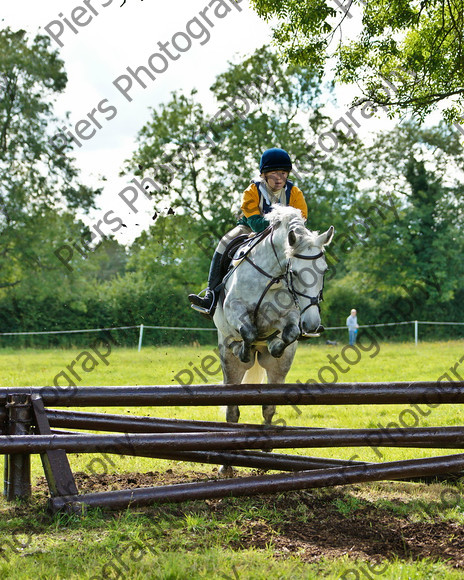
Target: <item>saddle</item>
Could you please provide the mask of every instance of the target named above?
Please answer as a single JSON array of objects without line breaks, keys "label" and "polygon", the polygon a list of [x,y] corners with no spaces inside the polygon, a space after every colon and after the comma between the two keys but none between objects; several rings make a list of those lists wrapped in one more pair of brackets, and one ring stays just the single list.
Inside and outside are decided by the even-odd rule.
[{"label": "saddle", "polygon": [[262,231],[251,236],[247,234],[243,234],[232,240],[227,246],[221,261],[221,268],[223,275],[223,279],[221,286],[224,284],[226,278],[232,271],[235,266],[231,266],[233,262],[240,261],[247,256],[250,251],[266,237],[271,233],[272,229],[270,226]]},{"label": "saddle", "polygon": [[222,279],[221,283],[212,289],[214,292],[215,298],[209,311],[202,312],[199,308],[197,311],[208,320],[212,319],[219,300],[223,304],[225,296],[224,291],[224,287],[227,280],[238,264],[232,265],[233,262],[240,261],[261,241],[272,231],[270,226],[262,232],[256,233],[251,238],[249,234],[243,234],[230,241],[225,250],[222,256],[220,264],[220,272]]},{"label": "saddle", "polygon": [[222,281],[214,290],[216,298],[211,311],[211,315],[213,315],[219,299],[223,305],[225,296],[224,287],[227,280],[238,265],[252,249],[271,233],[272,229],[270,226],[263,231],[256,233],[251,238],[249,234],[243,234],[232,240],[227,246],[221,260],[221,265]]},{"label": "saddle", "polygon": [[221,273],[224,279],[230,268],[232,261],[236,259],[235,257],[236,253],[240,252],[242,247],[246,247],[249,239],[249,237],[247,234],[243,234],[230,241],[222,255],[221,264]]}]

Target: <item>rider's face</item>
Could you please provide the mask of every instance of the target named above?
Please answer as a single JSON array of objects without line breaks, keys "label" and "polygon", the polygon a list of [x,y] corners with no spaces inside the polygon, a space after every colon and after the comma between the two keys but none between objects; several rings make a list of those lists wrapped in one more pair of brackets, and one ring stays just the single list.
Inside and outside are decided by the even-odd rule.
[{"label": "rider's face", "polygon": [[283,188],[287,180],[289,173],[285,171],[282,171],[272,171],[265,174],[265,179],[268,185],[272,191],[278,191]]}]

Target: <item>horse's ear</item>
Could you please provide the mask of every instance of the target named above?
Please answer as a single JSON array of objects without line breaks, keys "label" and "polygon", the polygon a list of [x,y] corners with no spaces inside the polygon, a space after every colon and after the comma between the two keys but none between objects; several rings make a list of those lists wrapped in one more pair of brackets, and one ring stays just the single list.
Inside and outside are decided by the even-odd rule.
[{"label": "horse's ear", "polygon": [[294,230],[290,230],[288,234],[288,242],[291,247],[293,247],[296,243],[297,238]]},{"label": "horse's ear", "polygon": [[330,244],[332,240],[334,233],[334,227],[331,225],[329,229],[325,232],[322,234],[318,236],[318,241],[317,245],[320,247]]}]

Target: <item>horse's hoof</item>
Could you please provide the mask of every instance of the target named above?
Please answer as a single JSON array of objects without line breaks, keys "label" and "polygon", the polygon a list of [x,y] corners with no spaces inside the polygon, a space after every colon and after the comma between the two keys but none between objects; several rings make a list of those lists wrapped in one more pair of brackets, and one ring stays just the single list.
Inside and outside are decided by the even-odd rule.
[{"label": "horse's hoof", "polygon": [[236,470],[231,466],[221,466],[221,467],[218,472],[219,476],[223,478],[231,478],[235,476],[236,474]]},{"label": "horse's hoof", "polygon": [[242,354],[239,356],[239,360],[243,363],[249,363],[251,360],[251,356],[249,352],[247,353]]},{"label": "horse's hoof", "polygon": [[273,358],[279,358],[282,356],[287,345],[284,342],[280,341],[279,342],[268,347],[269,352]]},{"label": "horse's hoof", "polygon": [[245,343],[251,344],[257,339],[258,333],[257,328],[253,325],[249,323],[245,323],[239,328],[239,332],[243,339]]},{"label": "horse's hoof", "polygon": [[238,355],[239,360],[243,363],[249,363],[251,360],[251,348],[243,343],[242,344],[239,353],[239,357]]},{"label": "horse's hoof", "polygon": [[283,330],[282,334],[282,338],[283,342],[287,345],[293,343],[298,338],[300,334],[300,330],[298,326],[295,324],[288,324]]}]

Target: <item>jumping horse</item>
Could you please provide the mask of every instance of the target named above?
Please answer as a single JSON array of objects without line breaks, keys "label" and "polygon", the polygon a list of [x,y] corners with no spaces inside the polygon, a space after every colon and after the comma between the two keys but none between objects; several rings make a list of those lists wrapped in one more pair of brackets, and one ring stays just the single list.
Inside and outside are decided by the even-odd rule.
[{"label": "jumping horse", "polygon": [[[297,209],[287,206],[276,206],[266,217],[271,224],[258,240],[250,239],[249,247],[239,251],[232,263],[232,267],[225,279],[213,319],[218,331],[219,352],[225,384],[262,383],[267,373],[268,383],[284,383],[294,358],[298,339],[323,331],[320,314],[324,277],[327,267],[323,247],[329,244],[333,236],[333,226],[321,234],[307,230],[301,212]],[[238,405],[228,405],[226,417],[228,422],[238,422],[240,415]],[[275,410],[275,405],[263,405],[262,410],[265,424],[271,425]],[[231,466],[223,466],[220,472],[224,475],[233,475]]]}]

